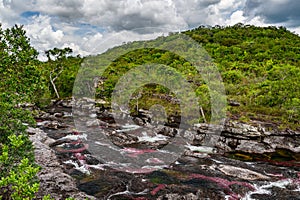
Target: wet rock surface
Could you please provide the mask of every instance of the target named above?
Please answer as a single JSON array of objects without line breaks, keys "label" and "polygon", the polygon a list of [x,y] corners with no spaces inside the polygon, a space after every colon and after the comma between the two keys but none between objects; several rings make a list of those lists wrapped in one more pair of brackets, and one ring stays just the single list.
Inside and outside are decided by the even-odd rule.
[{"label": "wet rock surface", "polygon": [[[109,111],[98,108],[93,100],[85,99],[86,104],[79,109],[72,111],[72,106],[77,106],[72,100],[56,102],[45,112],[36,117],[41,132],[32,133],[31,137],[41,137],[36,144],[37,150],[43,148],[52,153],[40,155],[40,157],[56,157],[60,161],[39,161],[45,169],[53,172],[45,177],[41,173],[40,178],[45,180],[41,187],[48,187],[49,182],[61,179],[55,179],[59,173],[52,169],[52,165],[61,167],[62,177],[67,177],[68,181],[62,180],[57,188],[47,191],[55,194],[61,198],[68,193],[72,195],[79,190],[98,199],[133,199],[137,200],[156,199],[269,199],[299,199],[300,193],[300,133],[292,130],[279,130],[276,126],[257,121],[251,121],[247,124],[236,121],[227,120],[222,128],[205,124],[196,124],[188,130],[184,130],[171,126],[151,123],[151,114],[146,111],[141,111],[140,115],[134,117],[135,124],[117,124]],[[185,144],[178,142],[178,150],[176,145],[168,147],[172,140],[178,136],[185,138]],[[166,155],[171,157],[182,150],[182,153],[174,157],[173,162],[165,164]],[[74,125],[74,117],[79,117],[84,127]],[[205,139],[209,134],[211,146],[202,146]],[[135,165],[131,165],[126,162],[143,160]],[[100,156],[95,153],[95,148],[102,152]],[[119,157],[108,163],[110,157]],[[215,134],[215,130],[222,130],[219,135]],[[69,182],[69,178],[73,178],[77,182]],[[48,136],[41,136],[44,130]]]},{"label": "wet rock surface", "polygon": [[95,199],[95,198],[84,193],[80,191],[77,187],[74,179],[69,175],[63,171],[63,167],[59,161],[59,160],[55,154],[55,151],[48,146],[56,140],[49,138],[45,132],[38,128],[28,128],[27,132],[30,134],[30,140],[32,141],[35,148],[35,155],[36,163],[42,168],[38,175],[40,182],[40,186],[39,191],[37,195],[37,199],[42,199],[46,195],[50,194],[51,198],[58,199],[64,199],[68,197],[72,197],[76,199]]}]

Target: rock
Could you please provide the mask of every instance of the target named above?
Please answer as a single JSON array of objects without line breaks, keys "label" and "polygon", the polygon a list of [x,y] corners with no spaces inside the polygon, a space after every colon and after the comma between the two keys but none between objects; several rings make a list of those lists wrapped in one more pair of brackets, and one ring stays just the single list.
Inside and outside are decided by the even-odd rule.
[{"label": "rock", "polygon": [[188,130],[186,130],[183,135],[183,137],[187,139],[192,142],[195,138],[196,134],[197,136],[196,132]]},{"label": "rock", "polygon": [[194,124],[193,130],[194,129],[196,131],[198,135],[205,135],[209,137],[211,137],[215,135],[216,136],[220,136],[222,132],[225,127],[224,125],[224,127],[221,125],[217,125],[201,123],[197,123],[199,124]]},{"label": "rock", "polygon": [[71,116],[73,116],[72,112],[63,112],[63,118],[73,117]]},{"label": "rock", "polygon": [[151,118],[153,117],[150,111],[141,109],[139,109],[139,112],[137,118],[139,118],[143,120],[144,122],[149,123],[151,122]]},{"label": "rock", "polygon": [[63,113],[55,113],[52,115],[56,118],[61,118],[63,115]]},{"label": "rock", "polygon": [[263,142],[268,144],[273,148],[271,149],[281,148],[285,148],[290,150],[294,152],[300,153],[300,140],[293,137],[281,136],[271,136],[264,138]]},{"label": "rock", "polygon": [[50,132],[46,131],[48,132],[47,135],[48,136],[54,139],[55,140],[57,140],[66,136],[69,135],[73,134],[73,131],[71,130],[67,130],[62,129],[58,130],[51,130]]},{"label": "rock", "polygon": [[44,113],[41,113],[39,117],[42,119],[47,120],[45,119],[49,119],[51,114],[46,112],[42,112]]},{"label": "rock", "polygon": [[46,133],[41,130],[36,129],[36,134],[30,135],[30,139],[34,145],[35,151],[34,149],[35,159],[37,164],[42,167],[41,171],[38,174],[38,178],[40,182],[40,186],[39,190],[37,194],[37,199],[42,199],[43,196],[50,194],[51,198],[58,199],[56,200],[64,199],[68,197],[72,197],[76,199],[95,199],[94,197],[86,195],[85,193],[81,192],[77,189],[75,181],[72,177],[67,174],[63,172],[63,168],[60,164],[56,156],[54,151],[44,142],[49,140]]},{"label": "rock", "polygon": [[81,107],[82,109],[87,110],[91,110],[95,108],[95,105],[92,103],[88,103],[90,104],[84,103],[86,104],[82,104]]},{"label": "rock", "polygon": [[237,122],[232,121],[225,123],[224,131],[221,133],[224,133],[225,136],[233,136],[236,138],[247,139],[258,138],[262,136],[264,136],[262,130],[257,127],[255,127],[251,125]]},{"label": "rock", "polygon": [[96,165],[100,163],[100,161],[94,157],[90,155],[86,155],[86,156],[85,160],[87,164],[92,165]]},{"label": "rock", "polygon": [[94,101],[96,102],[94,103],[99,104],[108,104],[108,102],[102,99],[98,99]]},{"label": "rock", "polygon": [[41,130],[37,128],[29,127],[26,129],[26,132],[30,135],[34,135],[40,132]]},{"label": "rock", "polygon": [[[82,117],[77,117],[83,126],[91,126],[85,129],[87,141],[95,142],[98,138],[98,124],[104,122],[100,132],[106,135],[115,145],[125,147],[120,149],[124,155],[142,159],[147,153],[155,151],[167,145],[176,136],[182,136],[187,139],[187,143],[179,143],[187,148],[178,154],[178,159],[171,164],[153,170],[157,163],[163,163],[164,159],[158,156],[145,159],[145,168],[137,168],[129,163],[121,170],[116,170],[109,161],[103,161],[89,149],[78,153],[83,143],[87,144],[84,133],[70,131],[75,127],[69,119],[57,118],[54,113],[71,112],[70,108],[57,107],[51,110],[47,120],[70,124],[69,129],[45,129],[51,137],[55,137],[56,141],[51,143],[57,145],[70,141],[65,139],[75,135],[80,135],[80,140],[72,139],[74,147],[66,145],[67,153],[58,153],[62,150],[58,149],[57,156],[64,164],[64,171],[77,177],[77,186],[82,190],[101,199],[210,199],[242,199],[257,197],[267,199],[281,199],[285,196],[290,199],[295,199],[299,196],[300,180],[299,164],[300,154],[300,147],[299,132],[288,130],[282,131],[272,125],[257,121],[250,121],[246,123],[230,120],[218,125],[208,124],[197,124],[187,130],[177,128],[181,117],[173,116],[174,122],[167,125],[159,125],[151,124],[152,113],[145,111],[141,111],[138,116],[133,117],[134,121],[139,125],[127,124],[125,118],[116,120],[109,110],[92,108],[97,116],[90,111],[80,108],[81,104],[91,106],[95,101],[87,99],[81,99],[76,105]],[[48,173],[55,172],[52,174],[43,176],[45,180],[41,187],[50,187],[49,191],[59,200],[67,196],[77,195],[75,199],[81,198],[74,184],[67,175],[60,175],[62,167],[57,160],[53,160],[54,152],[50,154],[46,152],[40,160],[48,169]],[[39,130],[29,129],[31,136],[40,137]],[[91,172],[91,177],[80,172],[83,168]],[[260,194],[261,190],[265,190],[267,194]],[[146,176],[150,173],[158,176]],[[280,185],[282,180],[286,185]],[[41,139],[44,143],[48,139]],[[80,142],[80,146],[75,142]]]},{"label": "rock", "polygon": [[210,156],[206,153],[198,152],[189,151],[185,151],[183,155],[186,156],[198,158],[205,158]]},{"label": "rock", "polygon": [[30,136],[31,134],[31,138],[32,137],[40,138],[38,139],[46,145],[49,145],[55,142],[55,140],[46,136],[45,138],[44,133],[41,129],[38,128],[28,127],[26,131]]},{"label": "rock", "polygon": [[236,101],[232,100],[229,100],[228,105],[232,106],[236,106],[234,107],[239,106],[240,106],[240,103]]},{"label": "rock", "polygon": [[51,144],[50,142],[49,147],[53,147],[67,143],[71,142],[71,140],[69,139],[60,139],[58,140],[54,140]]},{"label": "rock", "polygon": [[37,126],[40,127],[51,129],[56,129],[57,131],[57,129],[66,127],[66,125],[64,125],[57,121],[41,121],[43,122],[39,122],[38,121]]},{"label": "rock", "polygon": [[133,119],[133,120],[136,124],[140,126],[144,126],[145,124],[145,122],[140,118],[136,117],[134,118]]},{"label": "rock", "polygon": [[267,144],[258,142],[257,141],[241,140],[241,144],[237,146],[238,147],[234,150],[241,151],[251,153],[257,153],[262,154],[268,152],[272,152],[275,150],[272,147]]},{"label": "rock", "polygon": [[186,145],[186,149],[187,147],[190,151],[204,153],[215,153],[216,151],[217,150],[212,147],[204,146],[200,146]]},{"label": "rock", "polygon": [[161,196],[156,199],[160,200],[199,200],[199,197],[196,195],[192,193],[190,193],[185,195],[173,194],[168,194]]},{"label": "rock", "polygon": [[95,103],[95,99],[89,98],[87,97],[83,97],[81,100],[81,101],[89,103]]},{"label": "rock", "polygon": [[112,131],[114,132],[111,132],[109,136],[111,140],[115,145],[120,146],[126,146],[128,145],[137,143],[138,139],[136,136],[131,135],[124,132],[118,132]]},{"label": "rock", "polygon": [[156,129],[153,130],[157,132],[156,134],[159,134],[170,137],[175,137],[175,136],[178,132],[178,130],[174,128],[169,127],[160,125],[158,125]]},{"label": "rock", "polygon": [[108,127],[108,123],[105,122],[98,119],[93,119],[95,120],[90,120],[86,122],[86,126],[88,127],[97,126],[101,126]]},{"label": "rock", "polygon": [[238,167],[227,165],[219,165],[218,169],[225,174],[229,176],[237,177],[241,179],[248,180],[267,180],[271,178],[269,177],[264,175],[257,172],[251,171],[251,170]]},{"label": "rock", "polygon": [[66,108],[72,108],[74,104],[75,103],[71,100],[65,100],[61,102],[61,105]]},{"label": "rock", "polygon": [[86,126],[89,127],[95,126],[99,126],[99,120],[97,119],[93,120],[91,120],[86,122]]}]

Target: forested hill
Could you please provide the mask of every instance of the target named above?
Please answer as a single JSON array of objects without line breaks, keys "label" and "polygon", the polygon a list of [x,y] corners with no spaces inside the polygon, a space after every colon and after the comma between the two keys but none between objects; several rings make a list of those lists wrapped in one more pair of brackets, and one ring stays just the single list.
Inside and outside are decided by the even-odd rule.
[{"label": "forested hill", "polygon": [[[233,108],[228,109],[234,113],[246,112],[244,116],[253,117],[261,115],[270,115],[274,119],[276,118],[283,123],[288,122],[294,123],[299,126],[300,116],[300,37],[290,32],[285,27],[258,27],[247,25],[238,24],[231,27],[222,27],[218,26],[210,28],[200,27],[185,33],[203,45],[203,46],[214,60],[222,74],[223,79],[226,84],[226,90],[228,98],[240,102],[242,106],[237,109]],[[262,116],[259,118],[266,118],[266,116]]]},{"label": "forested hill", "polygon": [[[300,110],[300,37],[292,33],[283,27],[258,27],[247,25],[238,24],[230,27],[207,27],[201,26],[195,29],[184,32],[179,34],[185,34],[191,37],[202,45],[212,58],[219,70],[225,83],[226,94],[228,102],[234,102],[228,106],[227,111],[228,116],[238,118],[242,120],[256,119],[270,120],[283,127],[290,125],[295,128],[299,126]],[[194,85],[194,89],[205,112],[206,118],[210,118],[210,103],[209,96],[206,84],[201,78],[194,68],[185,60],[180,57],[169,52],[153,49],[145,49],[130,52],[114,61],[106,70],[104,74],[105,82],[98,89],[97,97],[109,99],[117,80],[130,69],[139,65],[150,62],[154,62],[164,64],[174,68],[182,73]],[[168,103],[161,100],[161,96],[175,96],[165,87],[149,85],[135,93],[142,93],[139,103],[139,108],[149,108],[154,104],[159,103],[166,106],[169,113],[175,112],[177,106],[168,106]],[[135,43],[131,43],[116,47],[106,52],[108,54],[119,51],[127,48]],[[134,100],[132,100],[132,106],[133,110],[136,105]],[[152,95],[153,92],[161,95]],[[158,42],[162,38],[157,38]]]}]

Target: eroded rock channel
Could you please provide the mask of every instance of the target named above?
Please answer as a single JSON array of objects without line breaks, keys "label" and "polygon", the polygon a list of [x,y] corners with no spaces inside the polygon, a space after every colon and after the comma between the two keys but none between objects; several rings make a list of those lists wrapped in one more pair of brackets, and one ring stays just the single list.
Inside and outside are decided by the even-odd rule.
[{"label": "eroded rock channel", "polygon": [[[227,119],[220,135],[211,136],[212,146],[208,147],[201,144],[210,130],[207,124],[195,124],[192,129],[182,130],[170,124],[166,125],[151,123],[151,115],[146,111],[141,111],[139,116],[134,117],[135,124],[120,125],[116,123],[112,115],[109,111],[94,106],[93,100],[85,99],[92,107],[85,107],[81,113],[76,113],[78,118],[86,124],[84,130],[74,124],[74,109],[72,112],[73,101],[67,100],[54,102],[46,112],[42,112],[36,117],[38,128],[29,130],[36,147],[36,156],[38,151],[43,152],[46,148],[48,153],[40,153],[37,158],[38,162],[49,171],[53,170],[51,175],[39,174],[43,187],[48,188],[48,193],[53,194],[55,198],[60,199],[71,195],[76,199],[132,199],[136,200],[157,199],[275,199],[300,199],[300,133],[292,130],[279,130],[274,124],[252,121],[247,124]],[[179,142],[178,145],[168,146],[169,141],[179,136],[186,139],[184,144]],[[94,109],[93,113],[89,115],[89,120],[85,121],[84,109]],[[53,161],[55,155],[59,162]],[[56,171],[58,167],[62,170]],[[56,189],[50,188],[54,185]]]}]

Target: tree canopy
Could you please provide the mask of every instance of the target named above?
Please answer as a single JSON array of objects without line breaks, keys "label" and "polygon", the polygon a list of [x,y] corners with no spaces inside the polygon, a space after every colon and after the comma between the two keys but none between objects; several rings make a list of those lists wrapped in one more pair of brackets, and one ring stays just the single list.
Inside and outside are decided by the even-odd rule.
[{"label": "tree canopy", "polygon": [[[227,100],[230,101],[238,102],[240,106],[228,106],[228,115],[232,115],[273,120],[285,125],[289,124],[296,128],[299,124],[299,120],[300,106],[299,102],[300,92],[300,67],[299,63],[300,57],[300,37],[290,32],[284,27],[258,27],[250,25],[237,24],[237,25],[225,27],[220,26],[210,27],[201,26],[195,29],[180,33],[188,35],[200,44],[206,50],[213,60],[222,76],[226,89]],[[189,82],[193,83],[195,91],[199,98],[199,102],[203,107],[208,119],[210,116],[210,103],[207,85],[203,80],[200,75],[190,63],[179,55],[172,54],[171,52],[148,48],[143,48],[122,56],[111,63],[104,73],[102,79],[106,81],[97,88],[97,96],[100,98],[105,98],[109,100],[111,95],[118,80],[128,71],[136,66],[150,62],[161,63],[174,68],[184,75]],[[152,93],[166,93],[172,96],[167,88],[160,86],[147,85],[144,90],[144,95],[141,95],[140,108],[144,107],[149,108],[155,101]],[[135,42],[108,50],[106,54],[111,54],[127,48],[128,45],[135,45]],[[160,38],[156,39],[158,43]]]}]

